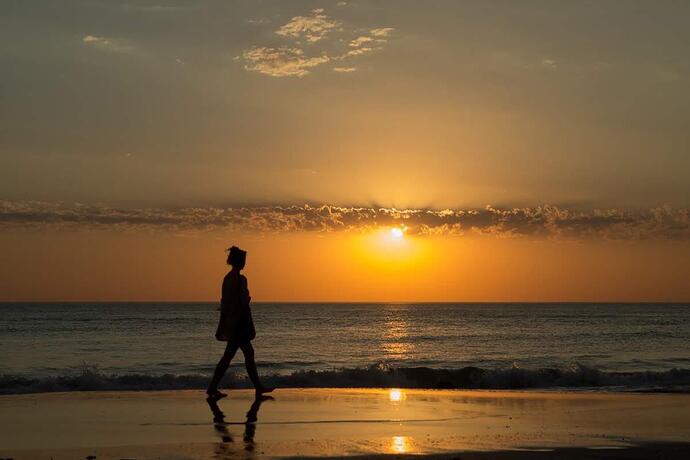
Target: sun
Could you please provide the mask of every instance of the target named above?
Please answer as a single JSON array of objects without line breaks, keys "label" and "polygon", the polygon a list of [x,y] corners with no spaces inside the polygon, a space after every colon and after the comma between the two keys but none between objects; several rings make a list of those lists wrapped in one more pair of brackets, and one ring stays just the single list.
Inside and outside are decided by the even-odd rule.
[{"label": "sun", "polygon": [[367,262],[382,272],[403,272],[416,263],[427,254],[427,246],[423,238],[418,237],[414,231],[410,231],[410,228],[403,225],[392,226],[387,224],[357,236],[353,240],[357,245],[357,253],[363,256]]},{"label": "sun", "polygon": [[404,234],[404,228],[394,227],[390,229],[390,233],[393,238],[398,239],[403,238]]}]

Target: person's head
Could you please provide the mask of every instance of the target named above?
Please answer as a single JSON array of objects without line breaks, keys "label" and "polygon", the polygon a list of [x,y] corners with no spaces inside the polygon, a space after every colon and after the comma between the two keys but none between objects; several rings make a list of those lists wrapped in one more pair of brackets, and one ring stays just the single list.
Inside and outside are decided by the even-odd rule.
[{"label": "person's head", "polygon": [[235,246],[231,246],[228,250],[227,264],[232,266],[235,270],[241,270],[244,268],[246,261],[246,251],[243,250]]}]

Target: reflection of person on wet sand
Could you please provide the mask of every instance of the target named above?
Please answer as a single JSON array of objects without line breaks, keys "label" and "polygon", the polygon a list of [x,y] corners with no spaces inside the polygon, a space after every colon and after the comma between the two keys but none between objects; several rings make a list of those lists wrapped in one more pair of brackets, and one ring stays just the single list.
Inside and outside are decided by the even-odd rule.
[{"label": "reflection of person on wet sand", "polygon": [[254,356],[254,350],[251,342],[256,336],[250,308],[250,299],[246,277],[240,273],[246,262],[246,252],[234,246],[229,249],[227,263],[233,267],[230,272],[225,276],[222,287],[221,310],[220,318],[216,333],[216,339],[228,342],[225,351],[216,368],[212,379],[208,386],[207,393],[209,397],[217,400],[228,395],[218,391],[218,386],[237,350],[241,349],[244,355],[246,370],[258,396],[273,391],[273,388],[262,385],[259,378]]},{"label": "reflection of person on wet sand", "polygon": [[[254,439],[256,431],[256,422],[258,419],[258,413],[262,403],[268,400],[274,400],[269,396],[258,396],[253,402],[246,415],[245,429],[243,439],[245,443],[245,450],[250,452],[254,450]],[[226,451],[225,444],[234,442],[228,427],[231,423],[226,422],[224,414],[219,407],[216,399],[209,397],[207,402],[213,415],[214,427],[221,439],[220,449]]]},{"label": "reflection of person on wet sand", "polygon": [[244,436],[243,440],[247,443],[246,450],[253,450],[254,444],[254,438],[256,430],[256,423],[258,419],[258,413],[262,403],[267,400],[273,400],[274,398],[270,396],[259,396],[254,401],[246,415],[246,419]]}]

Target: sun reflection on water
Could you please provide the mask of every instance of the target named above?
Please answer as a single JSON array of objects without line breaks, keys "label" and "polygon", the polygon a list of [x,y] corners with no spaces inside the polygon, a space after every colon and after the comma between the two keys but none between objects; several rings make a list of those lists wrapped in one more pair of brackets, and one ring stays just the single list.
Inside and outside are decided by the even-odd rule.
[{"label": "sun reflection on water", "polygon": [[409,339],[409,331],[410,325],[404,313],[397,311],[397,309],[393,309],[387,313],[385,328],[383,330],[383,339],[382,348],[385,354],[385,360],[403,360],[409,358],[409,355],[414,352],[415,346]]},{"label": "sun reflection on water", "polygon": [[391,440],[390,451],[394,453],[398,453],[402,454],[406,453],[410,451],[410,439],[406,436],[393,436]]},{"label": "sun reflection on water", "polygon": [[401,389],[394,388],[389,390],[389,397],[390,401],[394,402],[398,402],[404,399],[404,394]]}]

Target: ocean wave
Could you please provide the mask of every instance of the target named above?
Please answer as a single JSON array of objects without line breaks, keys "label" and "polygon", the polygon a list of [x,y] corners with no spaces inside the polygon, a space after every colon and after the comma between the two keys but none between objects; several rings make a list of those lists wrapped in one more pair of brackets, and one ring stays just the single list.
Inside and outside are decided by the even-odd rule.
[{"label": "ocean wave", "polygon": [[[578,364],[564,369],[551,368],[531,369],[516,367],[493,369],[484,369],[472,366],[455,369],[438,369],[426,367],[395,367],[383,364],[377,364],[364,368],[346,368],[330,370],[303,370],[284,375],[269,375],[263,377],[267,384],[283,388],[387,388],[391,387],[429,389],[589,389],[628,391],[690,392],[690,369],[672,369],[664,371],[609,372]],[[202,374],[176,375],[171,374],[153,375],[136,373],[128,374],[106,374],[93,365],[85,365],[78,371],[46,377],[30,377],[6,374],[0,376],[0,394],[77,391],[123,391],[198,389],[206,388],[210,376]],[[240,374],[228,373],[222,385],[229,388],[250,388],[251,384]]]}]

